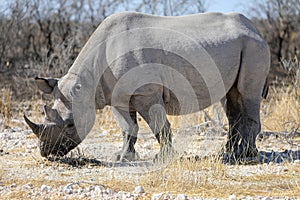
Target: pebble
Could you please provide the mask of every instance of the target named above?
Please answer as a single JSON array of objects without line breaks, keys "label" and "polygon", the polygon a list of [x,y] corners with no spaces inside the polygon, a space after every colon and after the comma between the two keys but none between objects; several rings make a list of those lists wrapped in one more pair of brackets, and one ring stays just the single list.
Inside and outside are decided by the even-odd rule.
[{"label": "pebble", "polygon": [[73,194],[73,190],[71,189],[65,189],[64,192],[65,193],[71,195],[69,194]]},{"label": "pebble", "polygon": [[62,191],[67,194],[72,194],[73,193],[73,189],[72,184],[67,184],[67,185],[63,187]]},{"label": "pebble", "polygon": [[93,186],[89,186],[87,190],[90,191],[92,191],[96,188]]},{"label": "pebble", "polygon": [[78,190],[77,188],[77,193],[80,194],[81,194],[85,191],[84,190],[83,188],[79,188]]},{"label": "pebble", "polygon": [[187,196],[184,194],[178,194],[176,198],[174,199],[177,200],[187,200]]},{"label": "pebble", "polygon": [[51,186],[43,185],[42,185],[40,190],[42,191],[40,192],[49,192],[53,189],[52,188]]},{"label": "pebble", "polygon": [[124,191],[120,191],[117,193],[117,197],[120,199],[126,199],[126,193]]},{"label": "pebble", "polygon": [[158,200],[162,198],[163,194],[164,193],[159,193],[157,194],[153,194],[151,200]]},{"label": "pebble", "polygon": [[145,191],[143,187],[141,186],[137,186],[137,188],[136,186],[133,192],[133,193],[138,194],[145,193]]},{"label": "pebble", "polygon": [[30,183],[28,183],[22,186],[24,187],[22,188],[27,189],[32,189],[33,187],[34,186]]},{"label": "pebble", "polygon": [[272,200],[272,198],[268,197],[263,197],[262,200]]},{"label": "pebble", "polygon": [[237,200],[237,196],[234,194],[233,194],[229,196],[228,199],[229,200]]},{"label": "pebble", "polygon": [[107,190],[106,188],[106,193],[109,194],[113,194],[113,191],[112,190],[108,188]]},{"label": "pebble", "polygon": [[105,189],[101,186],[97,185],[96,187],[95,185],[94,191],[99,194],[101,194],[103,191]]}]

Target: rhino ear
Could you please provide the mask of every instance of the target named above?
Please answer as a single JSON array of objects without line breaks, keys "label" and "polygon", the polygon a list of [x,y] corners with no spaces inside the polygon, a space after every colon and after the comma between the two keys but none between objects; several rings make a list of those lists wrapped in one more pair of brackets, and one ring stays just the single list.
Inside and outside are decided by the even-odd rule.
[{"label": "rhino ear", "polygon": [[36,77],[35,80],[35,82],[39,89],[45,93],[49,94],[53,92],[54,87],[57,86],[58,80],[59,79],[49,78],[42,78]]}]

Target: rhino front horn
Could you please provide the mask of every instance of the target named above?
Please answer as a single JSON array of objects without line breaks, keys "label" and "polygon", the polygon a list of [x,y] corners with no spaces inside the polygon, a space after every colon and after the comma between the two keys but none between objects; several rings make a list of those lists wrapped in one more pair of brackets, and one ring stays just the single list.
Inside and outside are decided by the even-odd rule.
[{"label": "rhino front horn", "polygon": [[36,124],[29,120],[26,116],[25,114],[24,116],[25,122],[27,123],[32,130],[34,134],[36,134],[37,137],[39,137],[39,136],[42,131],[44,126],[40,124]]}]

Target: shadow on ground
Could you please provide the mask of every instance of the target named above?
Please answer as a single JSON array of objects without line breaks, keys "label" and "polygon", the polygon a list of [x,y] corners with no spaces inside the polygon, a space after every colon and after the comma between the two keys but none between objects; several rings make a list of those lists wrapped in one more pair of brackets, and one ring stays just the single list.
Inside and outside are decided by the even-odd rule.
[{"label": "shadow on ground", "polygon": [[262,163],[271,163],[269,162],[277,163],[288,162],[292,162],[296,160],[300,160],[300,150],[295,151],[291,150],[287,150],[280,152],[274,151],[268,152],[264,151],[260,151],[259,154],[259,162]]},{"label": "shadow on ground", "polygon": [[[151,161],[131,161],[126,162],[102,161],[95,158],[75,157],[66,157],[62,158],[50,158],[47,160],[51,161],[72,166],[72,167],[91,166],[114,167],[152,167],[156,164]],[[273,151],[269,152],[265,151],[260,151],[258,157],[245,162],[240,162],[239,164],[252,164],[275,163],[279,164],[285,162],[293,162],[300,159],[300,150],[295,151],[291,150],[286,150],[281,152],[277,151]],[[196,156],[192,158],[189,156],[188,160],[200,161],[209,157],[202,157]],[[223,158],[223,164],[236,164],[238,163],[232,161],[228,161],[225,154]],[[215,156],[211,156],[210,158],[219,159]]]}]

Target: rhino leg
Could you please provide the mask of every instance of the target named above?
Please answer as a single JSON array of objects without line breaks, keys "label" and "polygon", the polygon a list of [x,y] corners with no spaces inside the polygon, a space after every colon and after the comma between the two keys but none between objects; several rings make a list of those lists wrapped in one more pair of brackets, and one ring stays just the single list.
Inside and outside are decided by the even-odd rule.
[{"label": "rhino leg", "polygon": [[229,155],[230,162],[235,161],[233,162],[247,161],[247,159],[253,159],[257,154],[257,149],[255,143],[256,137],[260,130],[260,122],[259,111],[260,101],[258,100],[249,99],[242,95],[235,86],[226,94],[226,102],[224,106],[229,123],[229,127],[228,140],[226,146],[226,150]]},{"label": "rhino leg", "polygon": [[137,120],[136,112],[129,112],[113,107],[112,108],[113,112],[122,130],[123,138],[123,146],[121,151],[116,153],[116,160],[119,161],[131,161],[139,159],[139,157],[135,150],[134,146],[137,140],[138,127]]},{"label": "rhino leg", "polygon": [[170,124],[166,116],[166,109],[162,97],[154,95],[154,96],[139,97],[138,99],[133,99],[132,101],[135,107],[139,113],[147,123],[154,134],[156,138],[160,145],[160,151],[155,157],[154,161],[157,162],[163,163],[170,160],[174,155],[174,151],[172,145],[172,136]]}]

